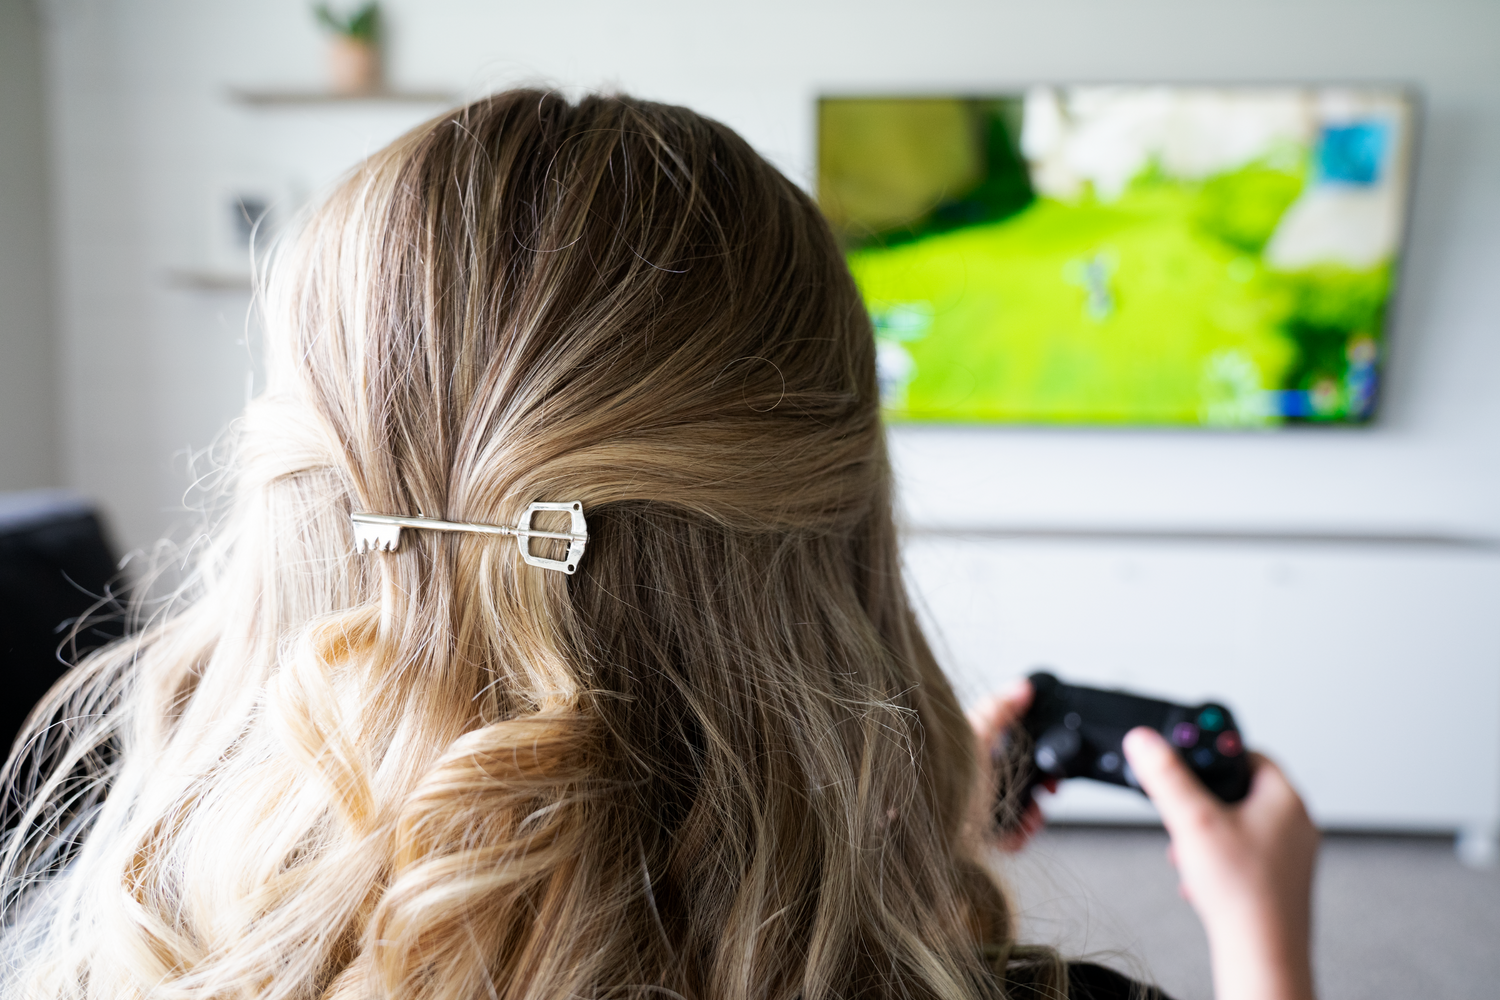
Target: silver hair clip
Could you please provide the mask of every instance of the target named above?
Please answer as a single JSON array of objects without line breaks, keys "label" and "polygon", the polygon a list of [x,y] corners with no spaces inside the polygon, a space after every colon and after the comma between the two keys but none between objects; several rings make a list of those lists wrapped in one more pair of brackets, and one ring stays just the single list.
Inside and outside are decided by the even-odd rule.
[{"label": "silver hair clip", "polygon": [[[585,550],[588,538],[587,527],[580,502],[536,502],[530,504],[516,527],[475,523],[452,522],[429,518],[356,512],[351,515],[355,530],[356,544],[358,552],[379,551],[394,552],[400,547],[402,528],[481,533],[512,536],[517,538],[523,560],[529,565],[574,574]],[[529,543],[531,537],[564,540],[569,543],[564,559],[549,559],[532,555]],[[546,511],[565,511],[571,518],[570,531],[563,532],[535,529],[531,526],[536,513]]]}]

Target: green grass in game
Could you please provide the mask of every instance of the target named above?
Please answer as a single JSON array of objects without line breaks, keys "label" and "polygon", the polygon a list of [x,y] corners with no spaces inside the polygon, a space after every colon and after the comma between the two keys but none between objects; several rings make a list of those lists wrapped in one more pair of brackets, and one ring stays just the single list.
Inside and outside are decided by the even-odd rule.
[{"label": "green grass in game", "polygon": [[851,253],[850,265],[879,325],[892,308],[930,312],[930,325],[923,331],[918,317],[896,333],[916,367],[896,416],[914,420],[1175,423],[1200,423],[1205,379],[1220,367],[1232,402],[1236,366],[1265,386],[1278,385],[1296,351],[1279,328],[1284,313],[1266,293],[1259,260],[1201,232],[1194,223],[1198,194],[1177,183],[1138,184],[1112,203],[1067,204],[1043,199],[1004,221],[924,237],[900,246]]}]

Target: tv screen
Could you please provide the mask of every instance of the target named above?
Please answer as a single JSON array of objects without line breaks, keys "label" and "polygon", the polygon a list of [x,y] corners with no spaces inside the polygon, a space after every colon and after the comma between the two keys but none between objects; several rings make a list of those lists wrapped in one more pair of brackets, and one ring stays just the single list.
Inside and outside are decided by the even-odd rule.
[{"label": "tv screen", "polygon": [[1375,414],[1390,304],[1405,223],[1414,117],[1412,96],[1400,89],[1372,87],[1036,86],[1021,93],[933,97],[827,97],[818,102],[818,198],[840,238],[874,323],[882,403],[890,420],[910,422],[1171,425],[1266,427],[1294,422],[1364,423]]}]

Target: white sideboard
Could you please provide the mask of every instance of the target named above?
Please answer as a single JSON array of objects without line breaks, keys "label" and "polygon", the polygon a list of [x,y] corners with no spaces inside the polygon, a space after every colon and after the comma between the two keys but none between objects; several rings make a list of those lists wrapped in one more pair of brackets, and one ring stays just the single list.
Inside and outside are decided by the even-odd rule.
[{"label": "white sideboard", "polygon": [[[1222,700],[1233,708],[1250,745],[1277,757],[1301,789],[1316,820],[1327,829],[1455,832],[1468,861],[1493,862],[1500,833],[1500,550],[1445,543],[1141,536],[1007,536],[913,532],[905,543],[906,570],[940,659],[965,703],[1043,665],[1070,681],[1129,688],[1181,701]],[[1151,822],[1155,814],[1142,796],[1091,782],[1073,782],[1044,805],[1050,819],[1077,822]]]}]

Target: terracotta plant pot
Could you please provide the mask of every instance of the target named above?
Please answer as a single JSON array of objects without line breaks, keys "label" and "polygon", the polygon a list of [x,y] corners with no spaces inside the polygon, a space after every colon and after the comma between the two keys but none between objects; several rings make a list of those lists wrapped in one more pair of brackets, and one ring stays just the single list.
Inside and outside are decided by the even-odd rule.
[{"label": "terracotta plant pot", "polygon": [[330,85],[332,93],[349,96],[375,93],[382,89],[381,67],[378,49],[370,43],[340,35],[331,37],[328,53],[328,62]]}]

